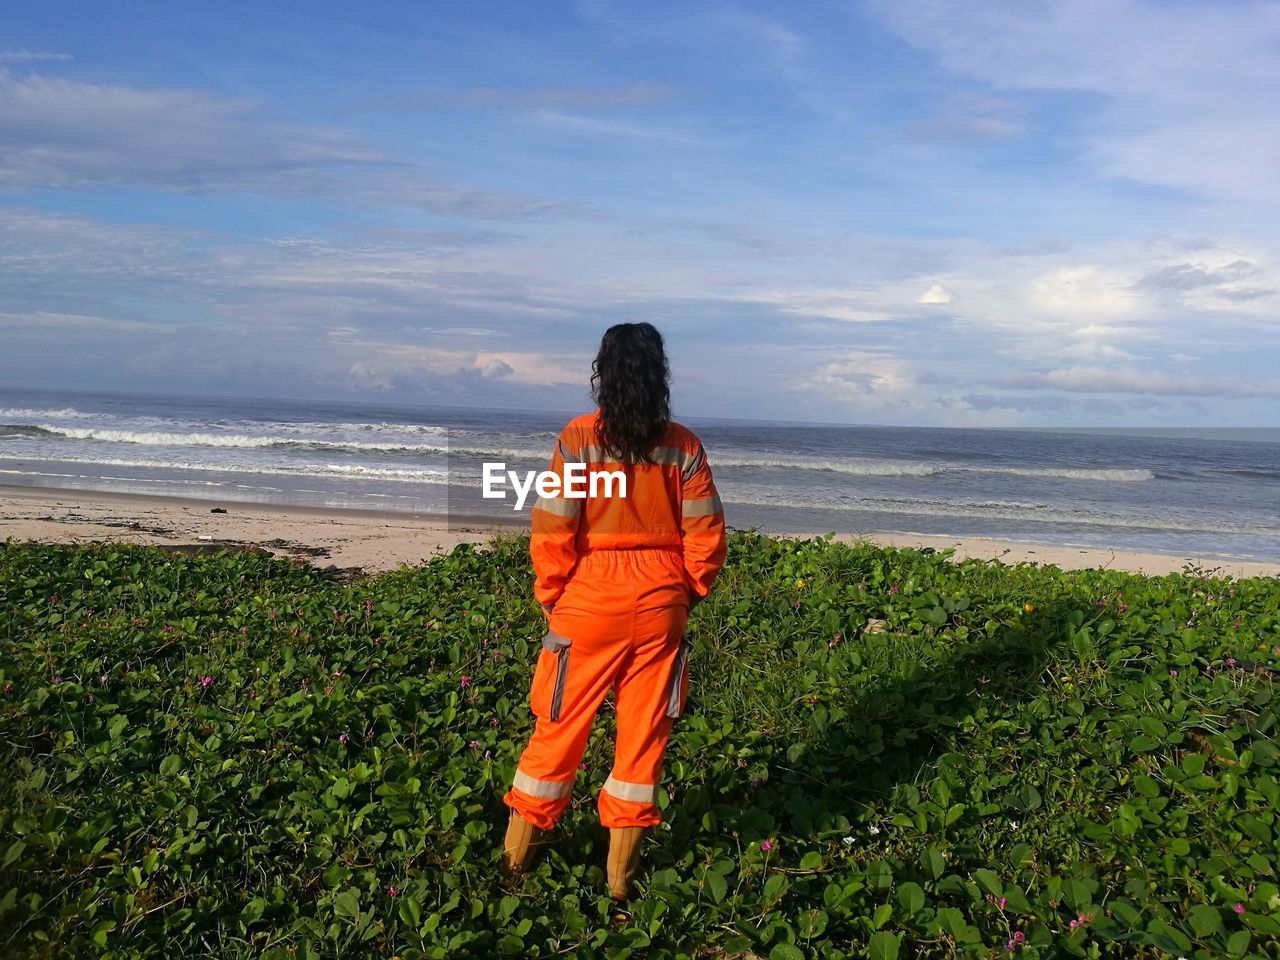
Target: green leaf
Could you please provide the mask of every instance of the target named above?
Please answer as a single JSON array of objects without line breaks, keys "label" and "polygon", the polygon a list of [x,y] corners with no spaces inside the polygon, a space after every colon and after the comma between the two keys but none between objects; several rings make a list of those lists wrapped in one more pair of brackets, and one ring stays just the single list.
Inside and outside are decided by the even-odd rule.
[{"label": "green leaf", "polygon": [[1202,938],[1217,933],[1222,930],[1222,922],[1220,913],[1218,909],[1206,904],[1198,904],[1190,909],[1188,916],[1193,930],[1197,936]]},{"label": "green leaf", "polygon": [[931,878],[936,880],[941,877],[945,870],[945,858],[935,849],[931,847],[923,851],[920,857],[920,864],[924,872]]},{"label": "green leaf", "polygon": [[1193,949],[1191,940],[1182,932],[1173,927],[1161,918],[1156,917],[1147,925],[1147,932],[1152,936],[1152,942],[1163,950],[1182,953],[1189,953]]},{"label": "green leaf", "polygon": [[334,911],[337,916],[352,920],[360,915],[360,900],[359,891],[354,888],[348,888],[336,894],[333,901]]},{"label": "green leaf", "polygon": [[987,868],[980,868],[973,871],[974,879],[982,890],[996,898],[1002,897],[1004,892],[1003,886],[995,872]]},{"label": "green leaf", "polygon": [[106,946],[108,934],[116,928],[116,921],[113,919],[103,919],[94,924],[90,932],[90,939],[97,946],[102,947]]},{"label": "green leaf", "polygon": [[907,916],[912,916],[921,910],[925,903],[926,898],[923,890],[916,882],[906,882],[899,886],[897,892],[897,901],[903,908]]},{"label": "green leaf", "polygon": [[801,913],[797,922],[797,929],[802,937],[809,939],[821,936],[828,926],[828,916],[826,912],[820,909],[810,909]]},{"label": "green leaf", "polygon": [[1228,955],[1235,957],[1243,956],[1249,948],[1251,941],[1251,934],[1246,930],[1238,930],[1229,937],[1226,944],[1226,951]]},{"label": "green leaf", "polygon": [[780,899],[785,893],[788,886],[788,882],[785,876],[781,874],[773,874],[766,880],[763,891],[766,901],[774,901]]},{"label": "green leaf", "polygon": [[240,913],[240,920],[246,924],[252,923],[257,921],[263,916],[266,906],[266,900],[259,897],[252,899],[245,904]]},{"label": "green leaf", "polygon": [[421,925],[421,903],[417,898],[403,894],[398,905],[398,914],[405,923],[416,929]]},{"label": "green leaf", "polygon": [[167,755],[161,762],[159,766],[159,772],[162,777],[172,777],[183,767],[183,758],[177,755]]},{"label": "green leaf", "polygon": [[873,960],[897,960],[899,953],[899,938],[895,934],[885,931],[880,931],[873,934],[868,943],[869,957]]}]

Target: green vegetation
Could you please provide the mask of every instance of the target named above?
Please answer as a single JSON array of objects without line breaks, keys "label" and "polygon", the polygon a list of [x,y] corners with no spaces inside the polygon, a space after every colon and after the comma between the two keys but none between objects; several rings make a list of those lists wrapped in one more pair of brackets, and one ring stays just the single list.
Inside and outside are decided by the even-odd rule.
[{"label": "green vegetation", "polygon": [[716,594],[695,611],[691,701],[668,750],[664,824],[646,844],[646,871],[627,917],[610,908],[603,883],[604,835],[594,819],[594,793],[608,773],[612,719],[606,708],[594,730],[572,809],[531,877],[512,885],[496,869],[506,809],[499,803],[532,722],[525,702],[542,620],[530,596],[526,541],[509,538],[356,584],[334,585],[310,568],[248,554],[183,559],[146,548],[0,545],[0,957],[760,957],[1280,957],[1277,876],[1280,800],[1274,701],[1280,656],[1280,581],[1220,579],[1198,569],[1162,578],[949,560],[944,553],[777,540],[737,532]]}]

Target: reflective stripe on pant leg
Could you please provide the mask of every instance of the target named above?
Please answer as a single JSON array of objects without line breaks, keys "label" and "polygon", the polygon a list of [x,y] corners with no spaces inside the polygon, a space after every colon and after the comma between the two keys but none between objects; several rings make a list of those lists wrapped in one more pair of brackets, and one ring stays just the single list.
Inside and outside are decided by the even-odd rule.
[{"label": "reflective stripe on pant leg", "polygon": [[622,800],[637,803],[657,803],[657,784],[644,784],[627,782],[609,775],[602,789]]},{"label": "reflective stripe on pant leg", "polygon": [[561,716],[570,655],[571,641],[549,629],[542,642],[544,649],[556,655],[556,665],[548,712],[548,719],[553,722],[558,721]]},{"label": "reflective stripe on pant leg", "polygon": [[542,799],[558,799],[571,794],[574,783],[573,779],[561,781],[537,779],[517,769],[512,783],[513,787],[530,796]]},{"label": "reflective stripe on pant leg", "polygon": [[687,635],[681,638],[679,649],[673,664],[668,686],[666,715],[671,718],[678,718],[683,713],[683,705],[682,686],[687,665],[689,652],[692,644]]},{"label": "reflective stripe on pant leg", "polygon": [[602,825],[607,827],[652,826],[662,821],[659,806],[662,762],[673,721],[667,714],[670,697],[669,685],[673,674],[682,675],[675,667],[687,621],[686,591],[682,569],[675,567],[663,573],[664,583],[670,583],[670,590],[651,591],[646,597],[651,605],[637,611],[636,643],[633,653],[617,683],[615,701],[617,733],[614,762],[609,780],[596,799]]}]

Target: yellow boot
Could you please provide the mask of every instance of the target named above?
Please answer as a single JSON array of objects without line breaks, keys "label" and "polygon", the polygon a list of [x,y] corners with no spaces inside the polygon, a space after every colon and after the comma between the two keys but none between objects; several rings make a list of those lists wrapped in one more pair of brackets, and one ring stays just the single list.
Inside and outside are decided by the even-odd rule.
[{"label": "yellow boot", "polygon": [[519,816],[516,812],[512,810],[504,842],[503,866],[510,873],[517,876],[524,873],[532,860],[536,845],[544,832]]},{"label": "yellow boot", "polygon": [[628,899],[630,884],[637,870],[643,837],[646,831],[645,827],[621,827],[610,829],[610,843],[607,864],[607,875],[611,898],[618,902]]}]

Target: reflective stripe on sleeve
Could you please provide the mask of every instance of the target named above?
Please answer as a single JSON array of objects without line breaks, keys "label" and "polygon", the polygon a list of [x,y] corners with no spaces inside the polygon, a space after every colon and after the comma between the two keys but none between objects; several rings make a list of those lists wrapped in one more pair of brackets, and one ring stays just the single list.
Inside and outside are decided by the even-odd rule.
[{"label": "reflective stripe on sleeve", "polygon": [[567,517],[579,517],[581,509],[581,499],[570,500],[558,498],[547,498],[539,497],[535,503],[534,507],[556,515]]},{"label": "reflective stripe on sleeve", "polygon": [[[678,447],[658,446],[651,451],[652,463],[661,466],[677,466],[683,474],[687,472],[692,476],[691,468],[695,465],[698,455]],[[595,463],[619,463],[618,458],[610,454],[600,445],[584,445],[580,451],[576,462]]]},{"label": "reflective stripe on sleeve", "polygon": [[557,781],[536,779],[517,769],[513,781],[513,786],[525,794],[542,799],[558,799],[571,794],[573,786],[573,780]]},{"label": "reflective stripe on sleeve", "polygon": [[701,499],[687,499],[682,501],[681,510],[683,517],[711,516],[723,509],[722,503],[717,493],[710,497]]},{"label": "reflective stripe on sleeve", "polygon": [[619,799],[632,802],[643,803],[657,803],[657,784],[640,784],[620,780],[610,775],[603,786],[604,790]]},{"label": "reflective stripe on sleeve", "polygon": [[688,482],[695,475],[697,471],[705,461],[705,452],[699,443],[698,451],[696,455],[690,463],[682,471],[681,477],[683,482]]}]

